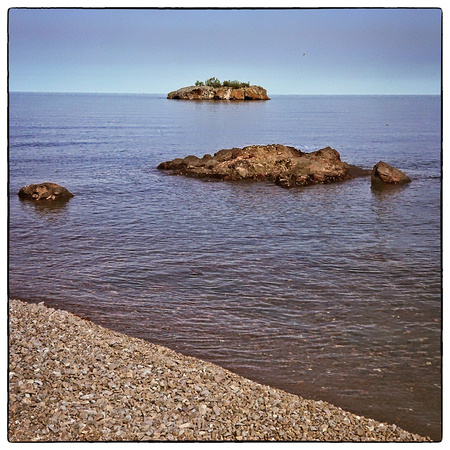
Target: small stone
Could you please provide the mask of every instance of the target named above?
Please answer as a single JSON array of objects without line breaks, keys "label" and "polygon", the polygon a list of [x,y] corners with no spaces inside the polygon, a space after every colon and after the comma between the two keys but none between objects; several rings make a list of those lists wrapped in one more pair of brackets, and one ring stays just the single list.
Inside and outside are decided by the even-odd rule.
[{"label": "small stone", "polygon": [[357,427],[356,430],[356,434],[359,436],[363,436],[365,435],[365,431],[360,427]]}]

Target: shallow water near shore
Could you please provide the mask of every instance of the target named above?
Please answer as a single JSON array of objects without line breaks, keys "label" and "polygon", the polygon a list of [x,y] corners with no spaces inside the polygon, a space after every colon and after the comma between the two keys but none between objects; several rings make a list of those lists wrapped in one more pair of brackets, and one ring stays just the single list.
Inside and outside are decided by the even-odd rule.
[{"label": "shallow water near shore", "polygon": [[[215,363],[261,383],[272,385],[308,398],[327,401],[358,414],[399,425],[409,431],[439,439],[441,428],[441,242],[440,238],[441,152],[440,97],[428,96],[274,96],[268,102],[192,102],[168,100],[160,95],[45,94],[11,93],[9,115],[9,296],[70,310],[97,323]],[[212,182],[173,176],[155,170],[159,162],[192,154],[199,156],[226,148],[281,142],[309,152],[330,145],[349,163],[369,169],[381,159],[407,173],[413,183],[395,190],[373,191],[368,177],[341,183],[286,190],[268,183]],[[58,182],[76,195],[68,203],[49,208],[18,200],[17,191],[26,184],[46,181]]]}]

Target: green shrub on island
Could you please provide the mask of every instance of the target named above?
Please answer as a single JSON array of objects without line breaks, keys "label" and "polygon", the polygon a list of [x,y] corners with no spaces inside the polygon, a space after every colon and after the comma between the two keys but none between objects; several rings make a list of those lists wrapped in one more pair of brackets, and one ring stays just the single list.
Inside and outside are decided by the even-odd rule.
[{"label": "green shrub on island", "polygon": [[222,86],[220,81],[217,78],[213,77],[205,81],[205,85],[208,86],[215,88],[218,88]]},{"label": "green shrub on island", "polygon": [[230,81],[230,80],[225,81],[222,83],[215,77],[213,77],[208,79],[204,82],[198,80],[195,82],[195,86],[207,86],[215,88],[223,87],[240,88],[246,87],[250,86],[250,82],[241,82],[237,80]]},{"label": "green shrub on island", "polygon": [[223,86],[226,87],[239,88],[246,87],[250,86],[250,82],[241,82],[237,80],[233,80],[233,81],[228,80],[223,82]]}]

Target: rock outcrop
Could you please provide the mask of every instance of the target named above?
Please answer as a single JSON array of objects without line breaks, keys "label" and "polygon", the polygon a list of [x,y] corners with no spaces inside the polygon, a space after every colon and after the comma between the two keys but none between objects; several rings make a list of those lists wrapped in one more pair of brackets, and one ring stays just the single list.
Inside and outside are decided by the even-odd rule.
[{"label": "rock outcrop", "polygon": [[36,201],[62,201],[70,199],[74,195],[63,187],[57,184],[53,183],[46,182],[44,183],[36,184],[32,184],[23,187],[19,190],[18,195],[21,199],[26,199]]},{"label": "rock outcrop", "polygon": [[372,186],[393,185],[400,185],[405,184],[411,182],[410,178],[406,174],[399,170],[380,160],[374,167],[371,174],[371,178]]},{"label": "rock outcrop", "polygon": [[270,100],[265,89],[259,86],[252,85],[240,88],[225,87],[197,86],[190,86],[181,88],[168,94],[167,98],[170,99],[193,100]]},{"label": "rock outcrop", "polygon": [[174,174],[200,178],[208,178],[224,180],[252,180],[269,181],[286,188],[321,183],[328,183],[347,180],[359,176],[370,174],[370,170],[364,170],[341,161],[339,153],[335,150],[329,147],[310,153],[305,153],[295,148],[277,144],[263,146],[254,145],[246,147],[220,150],[212,156],[207,154],[200,158],[191,155],[184,158],[177,158],[171,161],[163,162],[157,168],[161,170],[167,170]]}]

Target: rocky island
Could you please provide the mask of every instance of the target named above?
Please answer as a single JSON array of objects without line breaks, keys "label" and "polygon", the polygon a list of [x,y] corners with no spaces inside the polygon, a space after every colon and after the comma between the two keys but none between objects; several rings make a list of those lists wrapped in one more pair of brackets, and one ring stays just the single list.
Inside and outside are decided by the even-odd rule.
[{"label": "rocky island", "polygon": [[332,148],[328,147],[309,153],[302,152],[296,148],[278,144],[270,145],[253,145],[242,148],[223,149],[213,155],[207,154],[201,158],[191,155],[184,158],[177,158],[171,161],[163,162],[156,168],[160,170],[168,170],[172,174],[201,178],[219,179],[228,181],[239,180],[248,180],[269,181],[286,188],[322,183],[327,183],[348,180],[357,176],[370,175],[371,171],[362,169],[342,161],[338,152]]},{"label": "rocky island", "polygon": [[167,97],[168,99],[191,100],[270,100],[265,89],[259,86],[253,85],[249,83],[244,83],[237,81],[225,81],[222,83],[217,79],[213,77],[203,82],[197,81],[195,85],[181,88],[175,91],[170,92]]}]

